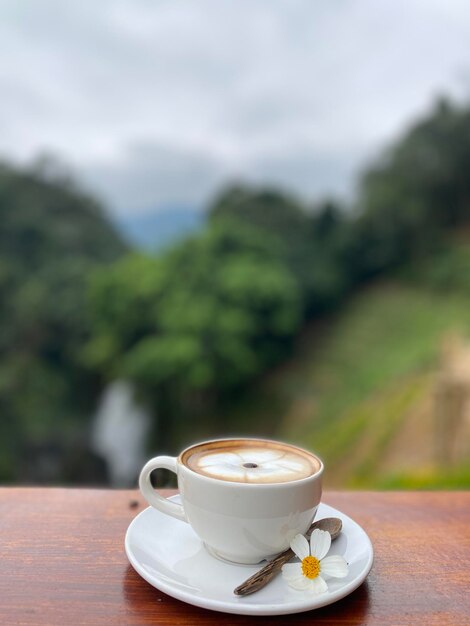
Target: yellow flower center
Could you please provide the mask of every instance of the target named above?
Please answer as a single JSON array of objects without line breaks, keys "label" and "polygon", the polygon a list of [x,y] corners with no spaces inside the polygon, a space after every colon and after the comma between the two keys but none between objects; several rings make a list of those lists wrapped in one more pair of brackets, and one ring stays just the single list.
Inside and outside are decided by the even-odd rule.
[{"label": "yellow flower center", "polygon": [[306,556],[302,561],[301,568],[302,566],[302,572],[304,576],[310,579],[315,579],[319,575],[320,571],[320,561],[316,557],[310,556]]}]

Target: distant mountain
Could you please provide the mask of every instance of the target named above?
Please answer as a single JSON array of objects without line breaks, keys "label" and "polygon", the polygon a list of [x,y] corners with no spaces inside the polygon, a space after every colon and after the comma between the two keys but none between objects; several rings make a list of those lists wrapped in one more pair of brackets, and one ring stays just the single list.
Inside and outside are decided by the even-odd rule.
[{"label": "distant mountain", "polygon": [[187,208],[179,208],[175,207],[156,212],[119,218],[116,223],[119,230],[124,238],[131,244],[149,251],[155,252],[199,230],[205,222],[206,218],[202,212]]}]

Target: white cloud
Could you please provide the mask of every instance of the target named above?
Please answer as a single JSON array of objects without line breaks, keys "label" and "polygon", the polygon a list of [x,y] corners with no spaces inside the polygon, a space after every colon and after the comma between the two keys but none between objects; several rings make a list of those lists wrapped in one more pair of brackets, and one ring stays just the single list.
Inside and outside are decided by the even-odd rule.
[{"label": "white cloud", "polygon": [[433,97],[442,92],[465,93],[470,67],[470,5],[460,0],[384,0],[341,1],[280,0],[101,0],[95,4],[60,0],[5,0],[0,7],[0,154],[23,162],[44,151],[58,153],[120,213],[145,210],[170,204],[201,205],[226,181],[235,178],[281,184],[307,196],[349,191],[355,171],[386,141],[390,141],[409,119],[427,109]]},{"label": "white cloud", "polygon": [[155,198],[157,193],[162,207],[171,206],[202,208],[204,200],[209,197],[220,181],[224,179],[224,174],[217,161],[204,154],[187,150],[180,150],[151,142],[132,145],[125,153],[120,161],[104,162],[83,167],[82,174],[90,186],[102,191],[103,195],[113,198],[113,206],[120,213],[125,213],[131,206],[143,210],[147,207],[155,207]]}]

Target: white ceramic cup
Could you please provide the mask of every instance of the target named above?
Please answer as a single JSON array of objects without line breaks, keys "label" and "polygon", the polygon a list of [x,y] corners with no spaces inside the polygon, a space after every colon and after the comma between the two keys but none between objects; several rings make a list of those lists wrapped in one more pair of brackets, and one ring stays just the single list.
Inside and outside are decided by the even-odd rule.
[{"label": "white ceramic cup", "polygon": [[[211,554],[236,563],[257,563],[264,559],[269,558],[288,548],[291,540],[298,533],[304,534],[313,520],[321,499],[323,463],[316,455],[309,453],[318,469],[310,476],[289,482],[267,483],[241,483],[207,476],[196,472],[183,463],[183,457],[187,458],[188,452],[202,444],[195,444],[182,452],[178,457],[158,456],[148,461],[141,471],[139,482],[140,489],[149,504],[164,513],[190,524]],[[161,467],[176,472],[182,505],[160,496],[151,485],[150,474]],[[249,440],[259,442],[261,446],[269,445],[268,440]]]}]

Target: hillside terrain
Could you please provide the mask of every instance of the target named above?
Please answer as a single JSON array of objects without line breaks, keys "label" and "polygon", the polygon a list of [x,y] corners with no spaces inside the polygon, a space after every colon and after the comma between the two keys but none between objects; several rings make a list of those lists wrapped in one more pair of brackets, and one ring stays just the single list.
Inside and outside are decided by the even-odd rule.
[{"label": "hillside terrain", "polygon": [[[366,288],[352,299],[344,308],[326,322],[314,322],[302,334],[291,359],[266,375],[245,396],[233,402],[225,417],[227,425],[233,424],[232,431],[253,432],[252,424],[256,424],[256,434],[265,433],[297,443],[318,452],[327,463],[326,484],[331,487],[449,487],[470,485],[470,472],[465,460],[468,456],[469,412],[460,411],[456,418],[449,409],[437,404],[445,364],[456,362],[465,351],[465,339],[470,333],[470,296],[462,294],[441,294],[396,282],[386,282]],[[469,368],[464,375],[470,377]]]}]

